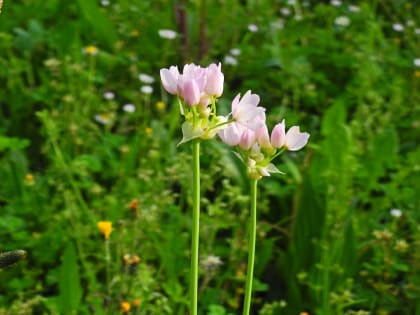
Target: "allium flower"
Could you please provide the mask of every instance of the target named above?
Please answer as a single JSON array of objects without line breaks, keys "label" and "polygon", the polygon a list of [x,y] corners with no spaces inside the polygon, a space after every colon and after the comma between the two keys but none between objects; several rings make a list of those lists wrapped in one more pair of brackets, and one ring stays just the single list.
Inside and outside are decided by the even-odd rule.
[{"label": "allium flower", "polygon": [[404,29],[404,25],[398,23],[394,23],[396,24],[393,24],[393,29],[398,32],[402,32]]},{"label": "allium flower", "polygon": [[232,102],[231,107],[232,111],[231,113],[234,121],[239,123],[251,129],[255,129],[261,126],[261,122],[265,121],[265,108],[258,106],[260,99],[257,94],[252,94],[250,90],[245,93],[241,100],[240,94],[237,95]]},{"label": "allium flower", "polygon": [[160,37],[163,38],[171,40],[175,39],[177,37],[177,33],[175,31],[167,29],[163,29],[158,31]]},{"label": "allium flower", "polygon": [[108,221],[99,221],[97,224],[98,227],[102,235],[104,236],[105,240],[108,240],[112,231],[112,222]]},{"label": "allium flower", "polygon": [[144,73],[140,73],[138,76],[139,80],[143,83],[150,84],[154,83],[155,80],[154,77],[153,77],[149,75]]},{"label": "allium flower", "polygon": [[223,91],[224,76],[222,72],[221,71],[221,64],[219,63],[218,65],[212,64],[207,68],[207,79],[205,87],[205,92],[208,96],[212,96],[219,97],[222,95]]},{"label": "allium flower", "polygon": [[275,148],[279,149],[284,147],[290,151],[295,151],[299,150],[307,144],[310,134],[305,132],[300,132],[300,128],[297,126],[292,126],[285,134],[285,119],[282,122],[276,125],[273,129],[271,136],[271,145]]},{"label": "allium flower", "polygon": [[350,25],[350,19],[346,16],[340,16],[335,19],[335,24],[339,26],[345,27],[349,25]]}]

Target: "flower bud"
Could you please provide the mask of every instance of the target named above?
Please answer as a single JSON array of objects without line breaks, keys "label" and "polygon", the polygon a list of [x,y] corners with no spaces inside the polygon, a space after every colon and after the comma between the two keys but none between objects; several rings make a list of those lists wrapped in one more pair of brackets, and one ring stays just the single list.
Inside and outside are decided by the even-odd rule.
[{"label": "flower bud", "polygon": [[183,97],[186,104],[190,106],[197,105],[200,101],[200,91],[198,86],[195,80],[189,80],[184,83],[183,88]]},{"label": "flower bud", "polygon": [[211,96],[219,97],[222,95],[223,91],[224,76],[222,72],[221,71],[221,66],[220,62],[217,66],[216,64],[211,64],[207,69],[207,80],[205,88],[206,95],[207,94]]},{"label": "flower bud", "polygon": [[285,122],[284,120],[280,123],[275,125],[275,126],[272,131],[271,138],[271,145],[275,148],[280,148],[284,146],[286,140],[285,129]]}]

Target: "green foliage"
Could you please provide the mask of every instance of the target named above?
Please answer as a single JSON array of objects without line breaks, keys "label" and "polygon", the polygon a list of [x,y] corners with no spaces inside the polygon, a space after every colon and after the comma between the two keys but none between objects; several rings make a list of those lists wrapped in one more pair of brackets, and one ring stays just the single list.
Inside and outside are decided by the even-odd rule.
[{"label": "green foliage", "polygon": [[[232,98],[248,89],[260,95],[270,127],[285,118],[288,126],[297,125],[312,135],[306,150],[286,154],[274,162],[285,174],[260,181],[253,314],[311,314],[420,314],[419,243],[419,135],[420,69],[413,61],[420,58],[418,48],[420,7],[415,2],[393,1],[360,2],[359,11],[351,11],[347,1],[336,7],[328,2],[284,1],[129,1],[83,1],[45,1],[4,1],[0,26],[0,249],[6,252],[21,248],[29,253],[26,259],[0,271],[0,314],[118,314],[123,301],[131,303],[130,314],[185,314],[188,305],[189,233],[191,226],[191,161],[189,145],[177,146],[181,138],[179,110],[176,99],[161,90],[158,69],[174,64],[222,62],[225,76],[225,92],[218,105],[228,115]],[[219,141],[211,141],[202,145],[202,203],[200,245],[200,314],[220,315],[241,314],[247,255],[248,183],[240,161]],[[98,221],[113,221],[113,230],[107,244],[97,227]],[[158,29],[175,29],[179,36],[173,41],[158,37]],[[154,83],[139,82],[139,73],[152,75]],[[339,16],[348,16],[350,24],[345,26],[335,23]],[[154,92],[145,95],[139,88],[149,84]],[[133,104],[136,110],[131,113],[123,109],[124,104]],[[251,22],[258,26],[257,33],[247,30]],[[403,32],[394,30],[396,22],[404,26]],[[114,92],[114,97],[104,98],[104,92]],[[87,53],[93,44],[97,54]]]}]

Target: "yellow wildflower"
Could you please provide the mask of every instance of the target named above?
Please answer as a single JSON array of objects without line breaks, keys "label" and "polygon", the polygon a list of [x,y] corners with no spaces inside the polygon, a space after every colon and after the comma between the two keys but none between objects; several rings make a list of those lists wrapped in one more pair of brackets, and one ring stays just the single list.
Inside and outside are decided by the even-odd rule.
[{"label": "yellow wildflower", "polygon": [[88,54],[89,55],[96,55],[98,52],[98,48],[96,46],[90,45],[84,48],[84,53]]},{"label": "yellow wildflower", "polygon": [[125,301],[120,303],[120,308],[123,313],[128,313],[130,311],[131,307],[130,303]]},{"label": "yellow wildflower", "polygon": [[156,103],[156,108],[161,111],[165,110],[166,106],[166,104],[162,101],[160,101]]},{"label": "yellow wildflower", "polygon": [[132,304],[133,304],[134,307],[136,307],[140,306],[141,302],[141,300],[139,299],[135,299]]},{"label": "yellow wildflower", "polygon": [[153,131],[152,128],[148,127],[145,129],[146,134],[149,136],[151,135]]},{"label": "yellow wildflower", "polygon": [[107,241],[108,240],[112,231],[112,222],[110,221],[99,221],[97,225],[101,233],[104,237]]}]

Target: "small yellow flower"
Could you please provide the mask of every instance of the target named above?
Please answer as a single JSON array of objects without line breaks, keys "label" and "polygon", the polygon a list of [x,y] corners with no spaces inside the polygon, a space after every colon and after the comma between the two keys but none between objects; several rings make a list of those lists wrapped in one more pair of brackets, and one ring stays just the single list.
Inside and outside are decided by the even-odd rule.
[{"label": "small yellow flower", "polygon": [[136,210],[139,205],[139,201],[138,199],[134,199],[129,203],[128,207],[133,210]]},{"label": "small yellow flower", "polygon": [[300,315],[309,315],[309,313],[304,311],[305,312],[300,312]]},{"label": "small yellow flower", "polygon": [[96,55],[98,52],[98,48],[96,46],[90,45],[84,48],[84,53],[88,54],[89,55]]},{"label": "small yellow flower", "polygon": [[138,37],[140,33],[139,32],[139,31],[134,29],[134,30],[131,31],[130,34],[131,37]]},{"label": "small yellow flower", "polygon": [[131,307],[130,303],[125,301],[120,303],[120,308],[123,313],[128,313],[130,311]]},{"label": "small yellow flower", "polygon": [[104,237],[107,241],[108,240],[112,231],[112,222],[110,221],[99,221],[97,225],[101,233]]},{"label": "small yellow flower", "polygon": [[419,78],[420,76],[420,70],[416,70],[414,74],[415,77]]},{"label": "small yellow flower", "polygon": [[165,110],[166,106],[166,104],[162,101],[160,101],[156,103],[156,108],[160,111],[161,111]]},{"label": "small yellow flower", "polygon": [[148,127],[145,129],[146,134],[149,136],[151,135],[153,131],[152,128]]},{"label": "small yellow flower", "polygon": [[25,177],[25,185],[27,186],[31,186],[35,185],[35,180],[34,176],[30,173],[28,173]]},{"label": "small yellow flower", "polygon": [[140,306],[141,302],[141,300],[139,299],[135,299],[132,304],[133,304],[134,307],[136,307]]}]

